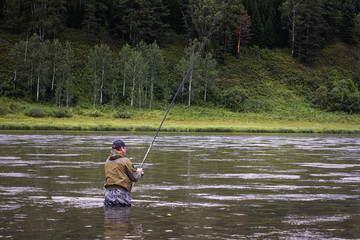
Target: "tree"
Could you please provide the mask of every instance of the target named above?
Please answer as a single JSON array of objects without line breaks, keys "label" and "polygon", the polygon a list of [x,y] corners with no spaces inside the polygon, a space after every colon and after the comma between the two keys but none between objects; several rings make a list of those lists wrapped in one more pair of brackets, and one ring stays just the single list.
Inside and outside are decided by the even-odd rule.
[{"label": "tree", "polygon": [[297,35],[298,40],[295,44],[296,51],[295,54],[302,60],[307,62],[312,61],[315,59],[316,52],[324,46],[326,41],[324,36],[326,31],[325,26],[325,22],[322,13],[323,6],[321,0],[304,0],[299,3],[298,8],[298,15],[297,22],[298,20]]},{"label": "tree", "polygon": [[298,56],[301,60],[306,61],[313,61],[315,58],[316,52],[324,46],[326,42],[325,38],[326,34],[326,23],[323,14],[324,5],[322,0],[318,0],[314,1],[310,0],[305,0],[301,1],[295,0],[287,0],[282,6],[283,15],[288,17],[288,21],[291,25],[291,42],[292,56]]},{"label": "tree", "polygon": [[237,47],[236,54],[238,55],[240,52],[240,46],[246,46],[249,42],[253,34],[250,33],[251,29],[251,19],[248,15],[246,10],[241,10],[239,14],[237,22],[237,26],[234,32],[237,38]]},{"label": "tree", "polygon": [[167,34],[169,26],[169,24],[165,23],[164,20],[169,14],[169,10],[166,7],[162,2],[162,0],[155,0],[151,1],[145,0],[138,0],[137,2],[139,6],[137,16],[137,36],[136,41],[137,43],[142,40],[146,42],[153,42],[157,38],[158,38]]},{"label": "tree", "polygon": [[131,55],[132,48],[131,50],[130,45],[126,44],[122,47],[122,48],[119,54],[120,62],[119,60],[120,68],[120,73],[122,73],[123,83],[123,91],[122,96],[125,97],[126,81],[127,81],[126,72],[126,65]]},{"label": "tree", "polygon": [[125,34],[127,31],[127,26],[128,22],[125,20],[129,17],[127,17],[132,10],[128,6],[128,0],[114,0],[110,2],[109,12],[110,16],[110,33],[114,36],[120,36],[123,41],[125,40]]},{"label": "tree", "polygon": [[223,8],[223,3],[219,1],[211,0],[204,0],[200,1],[194,0],[190,0],[189,3],[189,15],[191,16],[192,22],[200,40],[202,41],[202,40],[208,33],[217,14],[219,10]]},{"label": "tree", "polygon": [[103,1],[89,0],[83,0],[84,14],[82,25],[89,35],[94,36],[97,30],[105,20],[106,12],[108,10],[107,6]]},{"label": "tree", "polygon": [[46,35],[52,35],[56,36],[58,34],[59,30],[63,25],[62,24],[64,18],[66,7],[65,9],[65,4],[66,4],[65,0],[38,0],[36,1],[30,1],[31,17],[30,27],[33,33],[37,32],[41,41],[44,41]]},{"label": "tree", "polygon": [[[132,84],[131,89],[130,104],[132,108],[134,106],[135,96],[135,88],[137,84],[138,86],[139,92],[139,96],[138,97],[141,97],[141,90],[140,92],[141,86],[141,79],[145,76],[143,75],[147,67],[147,65],[143,57],[140,52],[141,51],[133,50],[130,55],[129,60],[126,64],[125,68],[125,72],[126,78],[130,80]],[[141,107],[141,103],[139,100],[139,106]],[[141,98],[138,99],[140,100]]]},{"label": "tree", "polygon": [[155,41],[154,43],[149,45],[145,60],[147,61],[148,65],[149,73],[148,77],[150,78],[150,99],[149,106],[151,110],[153,99],[154,101],[154,86],[159,80],[161,74],[163,70],[164,62],[164,58],[163,58],[161,49],[159,47]]},{"label": "tree", "polygon": [[207,53],[205,57],[205,58],[202,59],[202,78],[204,95],[203,99],[205,103],[206,102],[208,98],[208,94],[209,90],[215,91],[216,89],[216,84],[219,80],[217,76],[218,74],[217,70],[216,69],[216,61],[213,57],[211,53]]},{"label": "tree", "polygon": [[[201,93],[204,93],[203,97],[204,101],[207,101],[207,96],[208,90],[214,90],[214,87],[217,80],[217,72],[215,68],[216,64],[216,61],[210,53],[204,54],[200,53],[192,68],[188,73],[187,94],[187,104],[190,106],[193,100],[200,99]],[[186,56],[181,59],[179,64],[178,69],[185,75],[189,69],[189,67],[192,63],[200,47],[200,43],[196,39],[190,42],[189,45],[185,50]],[[185,96],[185,85],[183,85],[182,91],[182,95]]]},{"label": "tree", "polygon": [[282,11],[283,21],[284,22],[286,27],[284,28],[290,29],[291,39],[291,56],[295,56],[294,55],[296,32],[295,32],[297,25],[296,26],[297,20],[297,15],[298,1],[300,0],[287,0],[287,1],[283,3],[281,7]]},{"label": "tree", "polygon": [[93,107],[95,108],[97,101],[99,95],[99,102],[101,106],[104,102],[104,95],[108,90],[107,86],[109,82],[113,76],[113,69],[114,63],[111,51],[109,46],[104,44],[96,45],[94,49],[91,50],[89,55],[88,62],[87,66],[89,74],[92,75],[93,100]]},{"label": "tree", "polygon": [[340,21],[339,22],[340,6],[341,3],[337,0],[323,0],[323,15],[325,22],[326,26],[326,30],[325,37],[327,42],[331,42],[334,40],[335,36],[337,33]]},{"label": "tree", "polygon": [[56,39],[53,43],[51,47],[52,59],[52,74],[51,91],[53,91],[54,90],[55,80],[59,75],[58,68],[60,66],[58,66],[62,60],[62,51],[63,51],[61,43]]},{"label": "tree", "polygon": [[272,48],[274,45],[276,40],[275,39],[275,31],[273,23],[273,19],[272,14],[269,14],[269,15],[266,22],[264,30],[264,37],[266,40],[265,46]]},{"label": "tree", "polygon": [[[233,53],[233,48],[232,48],[234,29],[236,29],[238,25],[238,21],[239,13],[243,8],[240,0],[235,1],[231,1],[228,6],[224,9],[223,13],[220,18],[218,25],[219,30],[214,33],[212,39],[213,47],[215,51],[214,56],[219,62],[224,62],[226,58],[226,54],[230,52]],[[218,51],[222,51],[219,54]]]},{"label": "tree", "polygon": [[340,31],[341,37],[345,42],[352,44],[354,44],[358,42],[356,35],[356,30],[355,26],[356,26],[355,22],[356,16],[355,9],[355,5],[353,0],[345,0],[345,2],[342,8],[342,17],[341,22],[342,30]]},{"label": "tree", "polygon": [[[186,57],[181,58],[178,68],[183,72],[184,76],[187,72],[196,55],[196,54],[200,47],[200,42],[195,39],[192,41],[190,41],[189,46],[185,49]],[[190,107],[193,94],[192,96],[193,90],[193,81],[196,80],[196,83],[200,74],[199,64],[199,60],[194,62],[194,64],[188,75],[189,82],[188,83],[188,104]],[[185,86],[183,84],[182,89],[182,95],[184,95]]]},{"label": "tree", "polygon": [[21,1],[19,0],[15,1],[3,1],[3,7],[2,5],[3,10],[4,20],[3,26],[4,26],[11,29],[13,31],[14,31],[18,30],[19,26],[21,23],[21,17],[20,19],[21,13]]},{"label": "tree", "polygon": [[39,101],[40,95],[44,96],[46,92],[47,83],[49,70],[50,69],[49,52],[50,42],[47,40],[42,43],[39,44],[39,48],[35,53],[35,59],[37,59],[37,61],[35,62],[37,78],[36,93],[36,101]]},{"label": "tree", "polygon": [[68,108],[70,104],[73,97],[74,91],[74,77],[72,69],[72,64],[74,56],[74,53],[69,42],[66,42],[66,45],[64,50],[62,51],[61,60],[58,67],[59,71],[59,76],[60,74],[59,80],[56,85],[56,90],[55,95],[56,99],[56,103],[60,108],[64,103]]},{"label": "tree", "polygon": [[251,16],[251,23],[253,36],[252,39],[252,44],[262,47],[264,44],[264,38],[263,34],[264,30],[264,27],[261,20],[260,14],[259,14],[257,2],[255,0],[253,13]]},{"label": "tree", "polygon": [[18,83],[18,77],[20,71],[20,77],[21,75],[21,67],[23,64],[25,57],[26,42],[25,41],[21,41],[17,43],[16,43],[13,48],[11,52],[11,56],[12,55],[15,62],[15,66],[13,84],[13,90],[14,92]]},{"label": "tree", "polygon": [[110,23],[111,31],[114,35],[119,36],[128,41],[130,45],[135,46],[142,41],[148,42],[152,42],[156,39],[159,39],[167,34],[169,25],[164,21],[168,15],[169,11],[164,4],[162,0],[156,0],[152,1],[144,0],[117,0],[110,3],[111,5],[110,11],[111,17]]}]

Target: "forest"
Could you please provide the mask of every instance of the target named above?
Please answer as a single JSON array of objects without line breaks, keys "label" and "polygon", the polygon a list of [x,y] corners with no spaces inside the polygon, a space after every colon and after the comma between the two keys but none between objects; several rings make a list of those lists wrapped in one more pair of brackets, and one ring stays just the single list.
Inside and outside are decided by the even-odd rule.
[{"label": "forest", "polygon": [[[106,105],[114,106],[125,105],[134,108],[152,108],[168,104],[194,59],[202,43],[206,42],[181,90],[178,101],[185,105],[215,106],[238,112],[247,111],[270,111],[274,108],[269,98],[278,103],[272,87],[279,87],[283,98],[290,94],[293,99],[300,99],[313,107],[327,111],[340,111],[354,114],[360,112],[360,72],[359,68],[360,54],[358,43],[360,32],[360,0],[153,0],[1,0],[0,5],[0,33],[1,37],[0,96],[11,99],[20,99],[28,102],[52,104],[61,107],[85,105],[95,108]],[[335,56],[332,63],[326,54],[333,49],[344,49],[338,58],[346,52],[347,61],[342,62]]]}]

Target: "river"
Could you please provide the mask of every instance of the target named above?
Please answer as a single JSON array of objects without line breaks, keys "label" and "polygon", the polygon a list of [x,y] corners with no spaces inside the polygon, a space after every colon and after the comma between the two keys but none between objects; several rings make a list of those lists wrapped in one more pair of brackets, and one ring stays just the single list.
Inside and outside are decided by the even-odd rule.
[{"label": "river", "polygon": [[134,187],[132,192],[133,204],[131,208],[103,208],[104,162],[108,155],[113,140],[122,139],[128,145],[127,153],[137,167],[141,161],[153,137],[153,133],[113,132],[60,132],[38,131],[1,131],[0,136],[0,238],[15,239],[360,239],[360,136],[356,135],[234,134],[212,134],[160,133],[144,165],[145,175]]}]

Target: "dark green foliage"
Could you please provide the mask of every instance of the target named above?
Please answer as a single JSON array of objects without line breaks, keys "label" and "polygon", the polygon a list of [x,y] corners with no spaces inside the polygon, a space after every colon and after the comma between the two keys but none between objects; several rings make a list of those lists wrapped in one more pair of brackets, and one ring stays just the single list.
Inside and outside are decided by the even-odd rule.
[{"label": "dark green foliage", "polygon": [[323,5],[321,0],[305,0],[298,3],[297,8],[297,12],[296,33],[295,48],[294,50],[295,56],[299,56],[300,59],[306,62],[308,62],[316,60],[316,51],[324,46],[325,42],[325,21],[322,14],[322,9]]},{"label": "dark green foliage", "polygon": [[357,43],[358,41],[356,34],[356,30],[355,21],[356,16],[355,9],[355,5],[354,0],[345,0],[345,2],[342,8],[342,19],[341,24],[342,30],[340,33],[343,40],[348,43],[353,44]]},{"label": "dark green foliage", "polygon": [[115,1],[109,1],[109,6],[108,17],[110,25],[110,31],[112,35],[121,37],[122,40],[127,40],[133,47],[141,41],[144,41],[150,43],[155,40],[162,41],[164,36],[169,32],[169,24],[165,22],[169,14],[169,10],[164,4],[162,0],[149,1],[145,0],[132,1],[120,0]]},{"label": "dark green foliage", "polygon": [[47,116],[47,114],[42,108],[36,107],[35,107],[28,109],[25,113],[25,115],[29,117],[40,118]]},{"label": "dark green foliage", "polygon": [[5,106],[0,106],[0,116],[3,116],[7,114],[8,112],[8,108]]},{"label": "dark green foliage", "polygon": [[345,78],[340,74],[336,71],[332,71],[327,78],[322,80],[320,87],[316,89],[316,103],[323,109],[331,111],[342,111],[350,113],[360,113],[360,94],[359,90],[351,78]]},{"label": "dark green foliage", "polygon": [[123,112],[118,112],[114,114],[114,117],[117,118],[126,119],[131,118],[132,114],[131,112],[125,111]]},{"label": "dark green foliage", "polygon": [[104,115],[99,111],[95,110],[91,111],[90,113],[86,114],[91,117],[100,117]]},{"label": "dark green foliage", "polygon": [[253,34],[253,36],[251,42],[254,45],[256,45],[260,47],[263,47],[265,43],[264,34],[264,26],[261,20],[260,14],[259,14],[257,2],[255,0],[254,7],[251,17],[251,31]]},{"label": "dark green foliage", "polygon": [[351,113],[359,113],[360,111],[360,103],[359,92],[355,87],[351,79],[345,79],[334,83],[334,86],[328,95],[328,99],[330,106],[329,105],[330,110],[337,111],[345,111]]},{"label": "dark green foliage", "polygon": [[273,19],[272,14],[269,14],[269,15],[266,22],[264,30],[264,35],[265,41],[266,43],[264,45],[270,48],[271,48],[275,45],[276,41],[275,35],[275,31],[273,23]]},{"label": "dark green foliage", "polygon": [[339,18],[339,14],[341,2],[337,0],[323,0],[323,9],[322,13],[326,24],[325,38],[327,42],[332,42],[335,38],[340,29],[338,29],[340,22]]},{"label": "dark green foliage", "polygon": [[249,97],[247,92],[244,89],[237,87],[226,90],[222,93],[221,98],[221,103],[224,107],[237,112],[241,112],[243,111],[245,107],[245,103],[248,98]]},{"label": "dark green foliage", "polygon": [[326,109],[328,105],[328,99],[327,101],[328,95],[328,90],[326,86],[320,86],[320,87],[316,89],[316,101],[320,106],[321,108]]},{"label": "dark green foliage", "polygon": [[64,108],[56,108],[54,109],[53,109],[50,115],[51,116],[57,118],[67,118],[72,117],[72,115],[70,111],[68,109]]}]

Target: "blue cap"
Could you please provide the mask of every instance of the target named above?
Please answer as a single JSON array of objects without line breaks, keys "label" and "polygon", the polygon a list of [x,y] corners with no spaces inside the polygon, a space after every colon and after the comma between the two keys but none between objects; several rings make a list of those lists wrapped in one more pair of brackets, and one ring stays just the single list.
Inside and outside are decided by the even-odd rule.
[{"label": "blue cap", "polygon": [[121,147],[126,146],[124,142],[121,140],[117,140],[113,142],[112,145],[112,149],[114,149],[119,150]]}]

